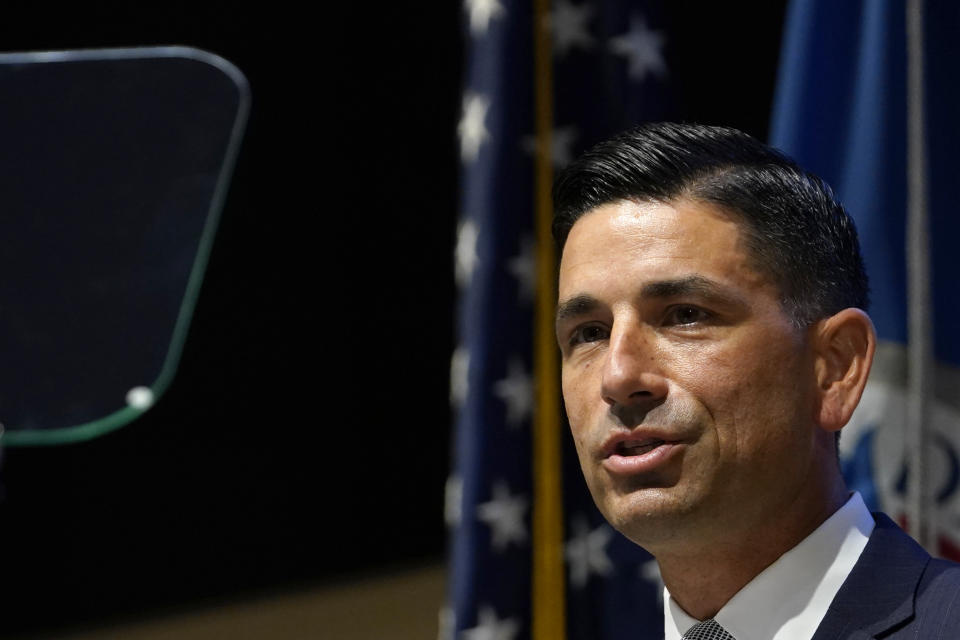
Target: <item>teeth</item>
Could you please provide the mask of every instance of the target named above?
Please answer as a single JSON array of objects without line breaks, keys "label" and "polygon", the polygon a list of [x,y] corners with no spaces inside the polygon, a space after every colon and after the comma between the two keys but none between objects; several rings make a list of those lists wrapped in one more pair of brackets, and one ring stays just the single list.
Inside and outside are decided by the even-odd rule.
[{"label": "teeth", "polygon": [[631,443],[629,442],[623,443],[618,447],[622,455],[632,456],[641,455],[652,450],[665,442],[661,440],[654,440],[652,441],[646,441],[642,443]]}]

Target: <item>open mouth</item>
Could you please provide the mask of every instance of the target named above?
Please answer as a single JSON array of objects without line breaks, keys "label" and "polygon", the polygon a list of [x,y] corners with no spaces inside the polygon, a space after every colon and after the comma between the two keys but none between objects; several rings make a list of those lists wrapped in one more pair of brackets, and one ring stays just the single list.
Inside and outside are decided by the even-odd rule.
[{"label": "open mouth", "polygon": [[625,441],[618,444],[616,448],[616,454],[622,456],[635,456],[642,455],[664,444],[667,441],[656,439],[640,441]]}]

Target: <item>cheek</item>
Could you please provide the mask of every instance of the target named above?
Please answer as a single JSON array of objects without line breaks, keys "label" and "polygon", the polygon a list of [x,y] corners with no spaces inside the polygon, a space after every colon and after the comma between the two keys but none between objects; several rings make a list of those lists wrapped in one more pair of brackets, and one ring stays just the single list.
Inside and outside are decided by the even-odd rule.
[{"label": "cheek", "polygon": [[596,404],[589,401],[592,395],[590,391],[591,387],[587,367],[581,367],[577,369],[575,376],[569,369],[564,369],[561,380],[562,391],[566,413],[570,426],[571,432],[579,456],[583,461],[590,439],[591,426],[595,421],[591,413]]},{"label": "cheek", "polygon": [[719,399],[711,409],[717,422],[717,435],[726,457],[752,461],[780,458],[794,446],[805,429],[802,418],[805,402],[804,380],[795,355],[785,351],[755,362],[743,362],[741,367],[716,372],[715,383],[720,391],[715,397]]},{"label": "cheek", "polygon": [[587,364],[576,367],[564,367],[561,376],[561,389],[567,414],[572,425],[575,429],[581,425],[591,406],[591,398],[595,395],[599,395],[598,391],[592,394],[590,390],[595,388],[591,379],[592,372]]}]

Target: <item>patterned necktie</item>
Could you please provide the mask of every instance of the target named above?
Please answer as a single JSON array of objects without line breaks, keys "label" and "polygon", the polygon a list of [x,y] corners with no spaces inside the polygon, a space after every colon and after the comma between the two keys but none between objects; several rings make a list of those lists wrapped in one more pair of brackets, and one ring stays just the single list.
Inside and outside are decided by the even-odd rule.
[{"label": "patterned necktie", "polygon": [[682,636],[682,640],[735,640],[735,638],[713,619],[709,619],[698,623],[692,627]]}]

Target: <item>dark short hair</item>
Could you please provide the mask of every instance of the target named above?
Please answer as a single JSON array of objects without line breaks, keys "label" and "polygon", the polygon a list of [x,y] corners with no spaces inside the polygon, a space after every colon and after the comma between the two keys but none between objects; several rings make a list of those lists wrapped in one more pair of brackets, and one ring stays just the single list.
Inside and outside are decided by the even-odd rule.
[{"label": "dark short hair", "polygon": [[622,200],[670,203],[682,199],[715,204],[740,223],[743,241],[756,267],[779,287],[782,307],[800,328],[848,307],[868,308],[868,284],[854,223],[824,181],[799,167],[784,154],[735,129],[692,124],[652,123],[633,128],[595,146],[559,174],[555,183],[553,233],[561,250],[572,227],[582,215],[601,205]]}]

